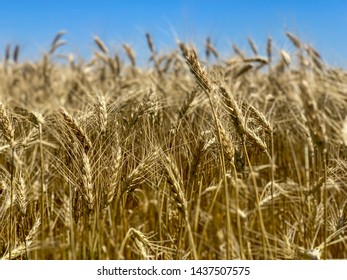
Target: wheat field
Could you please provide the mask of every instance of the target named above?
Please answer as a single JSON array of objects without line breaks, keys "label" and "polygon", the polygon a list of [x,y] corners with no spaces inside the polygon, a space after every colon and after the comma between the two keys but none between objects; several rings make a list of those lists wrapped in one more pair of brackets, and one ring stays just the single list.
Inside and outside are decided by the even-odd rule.
[{"label": "wheat field", "polygon": [[122,54],[112,52],[98,37],[94,37],[95,50],[91,61],[85,61],[71,54],[61,55],[64,32],[59,32],[52,41],[50,48],[39,61],[19,62],[20,47],[9,45],[1,62],[0,73],[0,259],[27,259],[104,259],[119,260],[126,259],[179,260],[194,259],[347,259],[347,71],[326,65],[317,50],[290,33],[286,33],[292,51],[278,49],[269,36],[265,54],[260,53],[254,41],[249,37],[249,49],[243,50],[233,44],[233,56],[222,58],[208,38],[204,50],[200,55],[193,46],[178,41],[176,50],[166,54],[157,49],[150,33],[145,36],[151,54],[149,67],[138,66],[135,53],[130,45],[124,44]]}]

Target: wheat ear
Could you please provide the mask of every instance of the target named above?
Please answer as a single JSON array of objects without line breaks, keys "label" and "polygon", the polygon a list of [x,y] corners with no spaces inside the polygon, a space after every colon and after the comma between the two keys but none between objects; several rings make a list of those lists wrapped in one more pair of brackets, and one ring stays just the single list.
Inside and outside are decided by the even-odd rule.
[{"label": "wheat ear", "polygon": [[92,146],[92,144],[84,130],[72,116],[63,108],[62,107],[59,111],[61,115],[63,118],[64,122],[72,131],[79,141],[82,146],[83,148],[84,146],[85,151],[88,151]]}]

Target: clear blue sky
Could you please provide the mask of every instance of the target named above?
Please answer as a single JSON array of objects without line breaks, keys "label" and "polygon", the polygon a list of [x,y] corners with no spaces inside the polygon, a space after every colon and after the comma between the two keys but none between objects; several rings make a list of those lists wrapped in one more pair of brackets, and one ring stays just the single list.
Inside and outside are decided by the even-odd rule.
[{"label": "clear blue sky", "polygon": [[290,31],[297,35],[306,42],[310,43],[320,51],[324,59],[333,65],[347,67],[347,1],[293,0],[289,1],[223,0],[161,0],[147,1],[143,0],[113,1],[93,1],[89,0],[79,1],[66,0],[54,1],[42,1],[0,0],[0,51],[0,58],[4,58],[4,50],[7,43],[13,45],[20,44],[22,49],[22,59],[37,59],[49,46],[50,42],[58,30],[64,29],[68,32],[65,38],[70,45],[60,48],[60,53],[75,52],[88,59],[94,47],[92,37],[98,35],[108,46],[110,50],[122,52],[121,45],[126,42],[134,46],[136,53],[144,59],[148,57],[148,52],[144,34],[150,32],[158,49],[163,51],[173,49],[176,38],[194,43],[200,47],[207,36],[210,36],[216,47],[226,55],[232,53],[230,46],[233,42],[247,49],[247,36],[253,37],[260,49],[264,48],[268,35],[272,36],[277,48],[284,49],[289,52],[295,50],[284,35],[284,31]]}]

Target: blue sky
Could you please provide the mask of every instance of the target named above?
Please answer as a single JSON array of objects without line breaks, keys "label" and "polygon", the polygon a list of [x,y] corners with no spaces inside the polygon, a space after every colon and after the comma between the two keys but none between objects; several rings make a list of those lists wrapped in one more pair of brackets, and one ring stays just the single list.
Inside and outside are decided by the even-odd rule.
[{"label": "blue sky", "polygon": [[64,0],[56,1],[42,1],[0,0],[0,51],[0,59],[4,58],[4,51],[6,44],[20,44],[22,50],[21,59],[36,59],[49,48],[50,41],[58,31],[63,29],[68,32],[64,38],[68,41],[68,45],[61,48],[59,53],[67,53],[72,52],[85,58],[89,58],[94,47],[92,37],[96,35],[100,37],[113,52],[122,52],[122,44],[126,42],[133,46],[138,57],[144,61],[149,55],[145,39],[145,33],[150,32],[159,51],[165,52],[174,48],[176,38],[202,46],[206,36],[210,36],[215,46],[225,55],[232,55],[231,44],[235,43],[242,48],[247,48],[247,37],[251,36],[263,51],[265,46],[267,36],[272,35],[276,48],[292,52],[294,48],[285,37],[285,31],[290,31],[298,36],[304,41],[313,45],[322,54],[324,59],[335,66],[347,66],[347,1],[331,1],[295,0],[290,1],[254,0],[243,1],[225,0],[175,0],[160,0],[96,1],[87,0],[81,1]]}]

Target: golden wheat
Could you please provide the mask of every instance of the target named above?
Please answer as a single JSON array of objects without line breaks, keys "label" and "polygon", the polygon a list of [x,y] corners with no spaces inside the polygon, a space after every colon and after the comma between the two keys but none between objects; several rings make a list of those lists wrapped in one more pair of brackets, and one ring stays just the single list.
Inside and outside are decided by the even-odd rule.
[{"label": "golden wheat", "polygon": [[[149,33],[145,34],[150,55],[148,68],[141,68],[130,45],[124,43],[125,58],[95,36],[93,58],[85,62],[59,48],[65,43],[63,30],[54,37],[50,46],[39,61],[20,62],[20,45],[7,45],[0,71],[0,239],[0,259],[248,259],[347,259],[346,219],[347,197],[347,100],[345,96],[347,84],[346,71],[328,66],[317,50],[301,41],[291,33],[285,33],[296,49],[292,52],[277,49],[271,37],[267,40],[265,50],[258,49],[254,41],[248,37],[251,56],[233,44],[235,56],[222,57],[208,37],[203,45],[207,62],[201,58],[197,49],[179,41],[177,50],[163,54]],[[68,62],[65,66],[54,62],[58,56]]]}]

